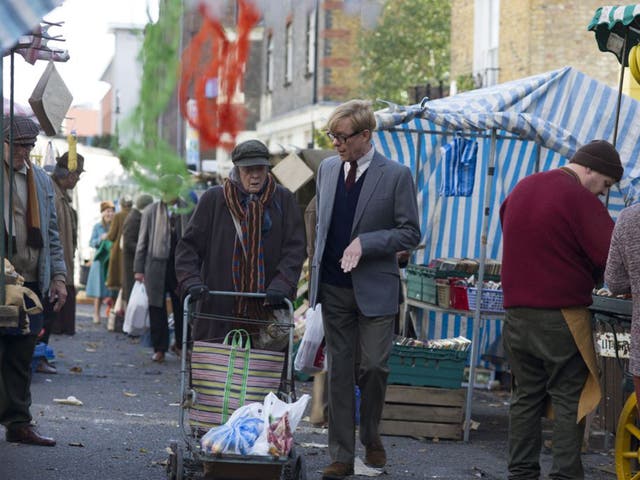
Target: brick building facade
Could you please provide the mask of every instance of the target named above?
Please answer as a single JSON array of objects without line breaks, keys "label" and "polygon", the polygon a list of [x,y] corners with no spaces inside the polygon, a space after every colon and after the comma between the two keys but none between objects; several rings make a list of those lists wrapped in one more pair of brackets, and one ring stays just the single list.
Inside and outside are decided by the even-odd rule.
[{"label": "brick building facade", "polygon": [[[478,58],[483,56],[478,50],[480,43],[478,39],[478,15],[486,15],[491,9],[499,11],[497,22],[497,84],[568,66],[572,66],[592,77],[614,88],[618,88],[619,64],[613,55],[599,51],[593,33],[586,29],[597,8],[604,4],[598,0],[507,0],[452,0],[451,79],[473,73],[478,84],[487,74]],[[483,35],[492,35],[487,30]]]}]

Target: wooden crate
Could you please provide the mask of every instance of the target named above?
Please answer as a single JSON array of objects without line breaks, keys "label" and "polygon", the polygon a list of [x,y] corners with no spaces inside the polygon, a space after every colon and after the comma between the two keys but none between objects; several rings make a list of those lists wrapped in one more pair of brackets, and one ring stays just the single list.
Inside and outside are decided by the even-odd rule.
[{"label": "wooden crate", "polygon": [[382,414],[380,429],[382,435],[403,436],[412,436],[458,440],[462,440],[462,425],[464,417],[465,394],[466,390],[461,388],[453,389],[390,385],[387,388],[385,404]]}]

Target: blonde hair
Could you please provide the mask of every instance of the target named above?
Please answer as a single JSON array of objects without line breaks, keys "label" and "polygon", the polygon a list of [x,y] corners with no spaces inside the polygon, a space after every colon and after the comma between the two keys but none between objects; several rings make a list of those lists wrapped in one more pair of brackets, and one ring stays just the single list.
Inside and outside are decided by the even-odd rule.
[{"label": "blonde hair", "polygon": [[346,102],[338,106],[332,113],[327,123],[326,127],[327,131],[332,131],[338,122],[344,119],[349,119],[355,132],[360,132],[366,130],[373,131],[376,126],[376,121],[371,102],[365,100],[355,99]]}]

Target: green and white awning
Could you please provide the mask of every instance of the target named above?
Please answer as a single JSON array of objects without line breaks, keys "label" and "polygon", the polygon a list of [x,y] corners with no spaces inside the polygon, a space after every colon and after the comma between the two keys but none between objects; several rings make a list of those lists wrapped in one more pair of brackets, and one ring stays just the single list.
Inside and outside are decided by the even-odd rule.
[{"label": "green and white awning", "polygon": [[[595,32],[596,40],[601,51],[614,53],[620,63],[624,62],[624,66],[628,66],[628,53],[632,46],[640,43],[640,4],[622,6],[604,6],[597,9],[593,18],[588,26],[588,30]],[[626,47],[625,46],[625,37],[627,38]]]}]

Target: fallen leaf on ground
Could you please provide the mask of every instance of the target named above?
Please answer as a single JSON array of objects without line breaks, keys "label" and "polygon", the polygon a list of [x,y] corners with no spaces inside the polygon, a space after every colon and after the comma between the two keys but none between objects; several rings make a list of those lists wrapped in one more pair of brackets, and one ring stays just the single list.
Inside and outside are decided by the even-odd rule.
[{"label": "fallen leaf on ground", "polygon": [[139,395],[137,394],[132,392],[124,391],[123,394],[128,397],[136,397]]},{"label": "fallen leaf on ground", "polygon": [[61,399],[57,399],[55,398],[52,400],[56,403],[67,405],[78,406],[82,406],[83,402],[78,399],[74,396],[68,396],[67,398]]},{"label": "fallen leaf on ground", "polygon": [[140,448],[139,451],[141,453],[147,453],[147,450],[144,448]]},{"label": "fallen leaf on ground", "polygon": [[75,373],[81,373],[83,371],[82,367],[78,366],[74,366],[69,369],[69,371]]}]

